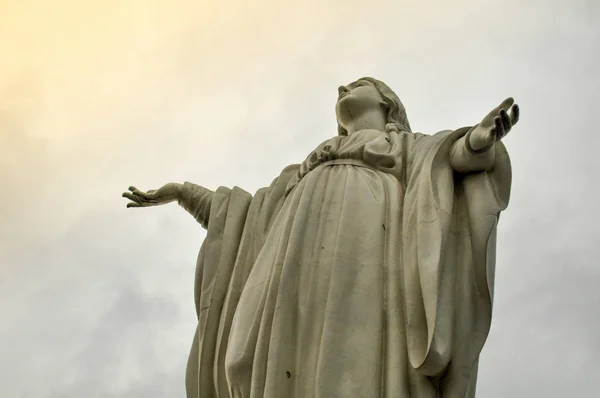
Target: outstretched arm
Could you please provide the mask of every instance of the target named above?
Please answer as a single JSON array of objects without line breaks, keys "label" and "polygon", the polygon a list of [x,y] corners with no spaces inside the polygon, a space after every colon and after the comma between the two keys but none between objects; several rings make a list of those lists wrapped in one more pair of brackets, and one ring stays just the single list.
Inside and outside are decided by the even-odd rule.
[{"label": "outstretched arm", "polygon": [[207,229],[210,216],[211,205],[214,194],[214,192],[206,188],[189,182],[185,182],[182,187],[180,196],[178,200],[179,205],[187,211],[201,224],[203,228]]},{"label": "outstretched arm", "polygon": [[201,186],[187,182],[183,184],[175,183],[169,183],[158,189],[145,192],[139,190],[133,186],[129,187],[129,192],[124,192],[122,196],[132,201],[127,204],[127,208],[149,207],[161,205],[176,201],[187,211],[205,228],[207,228],[210,215],[210,208],[214,192]]},{"label": "outstretched arm", "polygon": [[[510,132],[513,126],[518,122],[520,113],[519,108],[512,98],[509,98],[504,101],[484,118],[481,123],[471,128],[466,135],[456,141],[450,149],[450,162],[453,169],[457,172],[463,173],[481,171],[489,171],[494,167],[495,161],[495,156],[494,145]],[[507,111],[511,109],[510,115]]]}]

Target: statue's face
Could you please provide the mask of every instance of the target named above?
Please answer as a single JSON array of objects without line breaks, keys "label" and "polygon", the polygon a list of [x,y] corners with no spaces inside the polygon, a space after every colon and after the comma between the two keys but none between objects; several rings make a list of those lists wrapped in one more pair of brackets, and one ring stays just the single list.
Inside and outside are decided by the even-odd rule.
[{"label": "statue's face", "polygon": [[339,123],[342,127],[346,127],[354,118],[360,115],[365,111],[378,110],[385,113],[381,105],[384,99],[375,86],[370,82],[363,80],[359,80],[347,86],[340,86],[338,89],[339,96],[336,106],[336,115]]}]

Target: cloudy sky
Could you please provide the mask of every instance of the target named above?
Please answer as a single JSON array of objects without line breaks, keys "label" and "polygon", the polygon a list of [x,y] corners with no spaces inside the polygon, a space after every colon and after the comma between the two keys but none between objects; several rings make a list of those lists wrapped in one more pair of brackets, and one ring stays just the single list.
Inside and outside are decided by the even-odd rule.
[{"label": "cloudy sky", "polygon": [[285,165],[301,161],[321,141],[336,134],[333,110],[337,86],[366,75],[388,82],[404,101],[414,130],[429,133],[475,123],[505,98],[513,95],[522,108],[522,120],[505,140],[512,157],[514,176],[511,203],[500,222],[494,319],[490,336],[482,354],[478,390],[479,397],[589,397],[597,395],[600,370],[600,289],[598,201],[598,113],[600,86],[600,4],[595,0],[455,0],[328,0],[232,0],[101,0],[75,1],[0,0],[0,396],[9,398],[184,397],[184,367],[194,331],[193,276],[196,255],[205,233],[187,213],[173,204],[152,209],[126,209],[121,193],[133,184],[142,189],[156,188],[167,182],[191,181],[210,188],[237,185],[251,192],[271,181]]}]

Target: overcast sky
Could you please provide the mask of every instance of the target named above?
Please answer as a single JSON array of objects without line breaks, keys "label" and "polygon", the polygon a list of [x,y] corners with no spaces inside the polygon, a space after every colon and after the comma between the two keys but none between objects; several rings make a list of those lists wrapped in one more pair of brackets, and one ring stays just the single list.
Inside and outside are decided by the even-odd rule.
[{"label": "overcast sky", "polygon": [[495,304],[491,334],[482,353],[478,387],[478,397],[596,397],[600,370],[600,230],[597,217],[600,67],[600,3],[596,0],[462,0],[458,1],[342,0],[203,0],[108,0],[68,1],[0,0],[0,396],[8,398],[184,397],[185,364],[194,331],[193,277],[196,255],[205,234],[192,218],[175,204],[149,209],[126,209],[121,193],[132,184],[144,190],[187,180],[212,188],[237,185],[252,193],[272,180],[288,164],[300,162],[317,144],[336,134],[334,107],[337,86],[369,75],[387,82],[404,101],[413,130],[427,133],[476,123],[505,98],[513,95],[522,108],[522,120],[505,139],[513,162],[512,202],[500,219]]}]

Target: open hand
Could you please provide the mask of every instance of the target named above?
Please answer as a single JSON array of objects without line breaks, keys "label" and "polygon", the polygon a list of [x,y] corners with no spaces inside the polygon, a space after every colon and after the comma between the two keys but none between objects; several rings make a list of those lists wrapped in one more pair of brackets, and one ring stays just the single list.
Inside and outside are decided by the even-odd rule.
[{"label": "open hand", "polygon": [[122,196],[132,201],[127,204],[127,208],[147,207],[156,206],[169,203],[178,200],[182,189],[182,185],[177,183],[169,183],[156,190],[150,190],[146,192],[139,190],[133,186],[129,186],[129,192],[124,192]]},{"label": "open hand", "polygon": [[476,151],[483,150],[492,146],[495,142],[500,140],[510,132],[512,128],[519,120],[520,113],[519,106],[515,104],[513,98],[507,98],[497,107],[491,111],[469,135],[469,145]]}]

